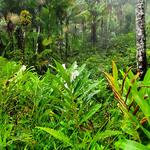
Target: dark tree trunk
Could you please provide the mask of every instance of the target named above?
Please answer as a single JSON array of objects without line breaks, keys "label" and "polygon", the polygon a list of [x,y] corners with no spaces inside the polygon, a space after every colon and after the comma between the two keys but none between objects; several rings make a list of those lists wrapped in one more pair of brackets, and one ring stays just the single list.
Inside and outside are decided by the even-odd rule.
[{"label": "dark tree trunk", "polygon": [[143,79],[147,69],[146,51],[146,41],[145,24],[145,0],[137,0],[136,13],[136,37],[137,53],[137,67],[138,71],[140,74],[141,81]]},{"label": "dark tree trunk", "polygon": [[93,19],[91,27],[91,38],[93,46],[95,46],[95,45],[97,41],[97,35],[96,22],[96,18],[97,17],[93,16]]},{"label": "dark tree trunk", "polygon": [[66,21],[66,25],[67,31],[65,33],[65,50],[66,48],[65,53],[65,60],[67,61],[68,54],[69,46],[69,37],[68,30],[69,22],[69,18],[67,18]]},{"label": "dark tree trunk", "polygon": [[73,33],[74,40],[76,38],[77,34],[77,26],[75,22],[74,29],[74,35]]},{"label": "dark tree trunk", "polygon": [[0,56],[3,56],[5,52],[4,49],[4,45],[2,39],[0,37]]},{"label": "dark tree trunk", "polygon": [[10,50],[13,51],[14,50],[14,46],[13,33],[15,27],[11,20],[9,20],[9,22],[7,24],[7,31],[9,36],[11,47],[10,45]]},{"label": "dark tree trunk", "polygon": [[19,26],[16,30],[16,37],[17,41],[18,49],[20,49],[22,53],[22,60],[24,63],[25,57],[25,41],[24,30],[23,32],[22,27]]}]

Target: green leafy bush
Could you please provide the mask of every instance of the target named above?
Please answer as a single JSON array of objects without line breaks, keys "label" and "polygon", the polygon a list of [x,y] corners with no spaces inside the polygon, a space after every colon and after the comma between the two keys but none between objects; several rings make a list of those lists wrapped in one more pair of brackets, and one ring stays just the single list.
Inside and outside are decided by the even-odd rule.
[{"label": "green leafy bush", "polygon": [[[114,93],[115,98],[118,102],[118,106],[123,114],[122,125],[122,130],[129,135],[130,139],[138,140],[140,142],[139,144],[133,141],[125,141],[123,140],[121,144],[121,141],[118,142],[121,148],[126,149],[126,146],[132,147],[136,146],[135,147],[134,149],[138,148],[139,149],[143,147],[140,143],[146,144],[150,144],[148,142],[150,138],[150,131],[149,133],[150,125],[150,102],[149,100],[150,92],[149,88],[150,86],[149,84],[150,70],[148,70],[143,81],[139,81],[139,74],[138,72],[135,76],[129,67],[126,72],[120,71],[122,76],[122,77],[121,81],[118,77],[118,70],[114,62],[113,61],[112,67],[112,71],[113,71],[112,75],[107,73],[105,73],[105,75]],[[149,149],[147,148],[145,147],[145,149]]]},{"label": "green leafy bush", "polygon": [[[17,64],[13,62],[9,62],[1,57],[0,61],[1,67],[0,74],[1,76],[0,81],[1,95],[0,110],[1,116],[0,118],[1,126],[0,130],[3,130],[4,125],[6,127],[6,131],[1,133],[0,138],[2,142],[1,146],[3,150],[4,148],[18,149],[43,149],[43,147],[49,149],[73,149],[86,149],[87,147],[90,149],[102,149],[105,147],[112,147],[111,142],[106,144],[105,141],[109,140],[113,142],[113,137],[123,134],[116,128],[112,127],[112,123],[109,118],[104,115],[107,108],[108,112],[110,107],[109,104],[104,102],[103,91],[105,84],[103,83],[103,79],[90,79],[90,73],[83,64],[80,68],[75,61],[68,69],[63,65],[55,61],[56,66],[51,66],[44,76],[40,76],[31,68],[27,69],[27,66]],[[47,131],[51,136],[46,133]],[[105,119],[105,122],[102,120]]]}]

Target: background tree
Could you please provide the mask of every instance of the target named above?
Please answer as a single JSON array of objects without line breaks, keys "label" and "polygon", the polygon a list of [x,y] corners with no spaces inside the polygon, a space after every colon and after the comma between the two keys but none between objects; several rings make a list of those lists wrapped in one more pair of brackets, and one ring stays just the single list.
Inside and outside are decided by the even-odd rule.
[{"label": "background tree", "polygon": [[145,0],[137,0],[136,13],[136,36],[137,52],[137,65],[138,71],[140,72],[140,76],[142,80],[145,74],[147,69],[146,52],[146,41],[145,24]]}]

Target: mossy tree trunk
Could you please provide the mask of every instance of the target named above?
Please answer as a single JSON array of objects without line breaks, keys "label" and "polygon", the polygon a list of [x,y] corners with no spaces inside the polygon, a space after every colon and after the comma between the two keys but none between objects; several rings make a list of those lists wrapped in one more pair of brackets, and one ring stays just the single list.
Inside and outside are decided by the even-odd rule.
[{"label": "mossy tree trunk", "polygon": [[136,11],[136,37],[137,53],[137,68],[139,73],[140,71],[140,76],[141,80],[143,79],[147,69],[146,51],[146,41],[145,24],[145,0],[137,0]]}]

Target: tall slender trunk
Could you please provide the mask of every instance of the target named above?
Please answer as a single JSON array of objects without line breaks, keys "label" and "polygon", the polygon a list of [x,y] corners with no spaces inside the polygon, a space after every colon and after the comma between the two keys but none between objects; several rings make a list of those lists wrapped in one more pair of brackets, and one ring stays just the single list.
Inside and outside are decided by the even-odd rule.
[{"label": "tall slender trunk", "polygon": [[143,79],[147,69],[146,51],[146,41],[145,24],[145,0],[137,0],[136,13],[136,37],[137,53],[137,67],[138,71],[140,74],[141,81]]},{"label": "tall slender trunk", "polygon": [[63,54],[63,21],[61,17],[59,20],[59,26],[60,30],[59,37],[59,51],[60,57],[62,60]]},{"label": "tall slender trunk", "polygon": [[16,32],[16,36],[18,48],[19,49],[21,50],[22,55],[21,58],[23,63],[25,60],[25,34],[21,26],[19,26],[18,28],[17,26]]},{"label": "tall slender trunk", "polygon": [[91,40],[94,47],[97,41],[97,37],[96,24],[96,17],[94,15],[93,18],[91,26]]},{"label": "tall slender trunk", "polygon": [[82,40],[84,43],[85,31],[85,22],[86,21],[82,20]]},{"label": "tall slender trunk", "polygon": [[68,54],[69,46],[69,35],[68,30],[69,22],[69,18],[66,18],[66,25],[67,31],[65,33],[65,60],[67,61]]},{"label": "tall slender trunk", "polygon": [[7,30],[10,41],[10,50],[13,51],[14,49],[14,45],[13,34],[15,26],[14,25],[12,21],[10,19],[9,22],[7,24]]},{"label": "tall slender trunk", "polygon": [[73,33],[74,40],[76,38],[77,34],[77,24],[75,22],[74,27],[74,35]]}]

